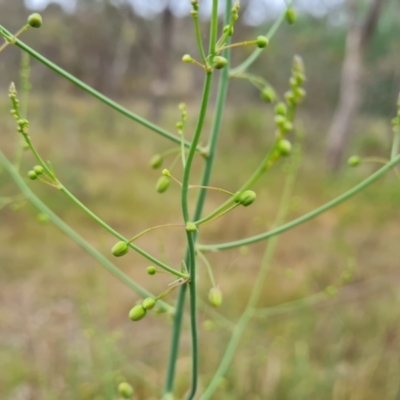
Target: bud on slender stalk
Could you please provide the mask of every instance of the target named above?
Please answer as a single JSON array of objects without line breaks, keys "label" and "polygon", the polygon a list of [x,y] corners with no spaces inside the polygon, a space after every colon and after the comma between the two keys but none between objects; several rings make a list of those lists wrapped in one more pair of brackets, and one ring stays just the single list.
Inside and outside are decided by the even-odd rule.
[{"label": "bud on slender stalk", "polygon": [[146,298],[142,303],[142,305],[145,310],[149,310],[153,308],[156,304],[156,300],[152,298]]},{"label": "bud on slender stalk", "polygon": [[164,193],[168,188],[170,184],[170,179],[168,176],[162,175],[157,182],[156,187],[157,192],[160,193]]},{"label": "bud on slender stalk", "polygon": [[268,46],[269,42],[269,40],[264,36],[258,36],[256,40],[256,44],[258,48],[264,48]]},{"label": "bud on slender stalk", "polygon": [[292,150],[292,146],[291,144],[288,140],[282,139],[280,140],[279,140],[277,144],[277,148],[281,156],[289,156]]},{"label": "bud on slender stalk", "polygon": [[215,56],[213,59],[213,64],[216,69],[223,69],[227,64],[227,59],[225,57],[219,56]]},{"label": "bud on slender stalk", "polygon": [[261,98],[265,101],[269,103],[274,102],[276,99],[276,94],[274,90],[270,87],[267,87],[263,89],[261,93]]},{"label": "bud on slender stalk", "polygon": [[289,24],[291,25],[295,24],[295,23],[297,19],[297,15],[294,9],[293,8],[289,8],[286,10],[285,17],[286,19]]},{"label": "bud on slender stalk", "polygon": [[29,16],[27,21],[28,25],[34,28],[40,28],[42,25],[42,18],[40,14],[36,13],[34,13]]},{"label": "bud on slender stalk", "polygon": [[156,154],[151,158],[150,163],[150,164],[153,169],[157,169],[161,167],[163,162],[163,159],[160,154]]},{"label": "bud on slender stalk", "polygon": [[155,267],[154,266],[151,266],[147,267],[147,273],[150,275],[155,275],[157,271]]},{"label": "bud on slender stalk", "polygon": [[28,172],[28,177],[32,180],[36,180],[38,177],[37,173],[33,170],[32,170]]},{"label": "bud on slender stalk", "polygon": [[44,168],[42,166],[38,165],[33,168],[33,169],[36,174],[39,175],[43,174],[44,170]]},{"label": "bud on slender stalk", "polygon": [[361,162],[361,158],[359,156],[355,155],[349,158],[347,162],[349,166],[353,167],[357,167]]},{"label": "bud on slender stalk", "polygon": [[247,190],[245,191],[239,195],[238,202],[242,205],[246,207],[252,204],[256,199],[256,194],[255,192],[250,190]]}]

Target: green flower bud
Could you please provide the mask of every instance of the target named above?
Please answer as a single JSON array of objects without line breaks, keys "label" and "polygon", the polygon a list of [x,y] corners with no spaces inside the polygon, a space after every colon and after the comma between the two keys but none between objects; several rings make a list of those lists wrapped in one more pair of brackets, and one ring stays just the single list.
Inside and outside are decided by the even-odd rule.
[{"label": "green flower bud", "polygon": [[274,118],[274,120],[277,126],[281,129],[283,129],[285,124],[287,121],[286,117],[285,117],[281,115],[276,115]]},{"label": "green flower bud", "polygon": [[225,57],[219,56],[215,56],[213,59],[213,64],[216,69],[223,69],[227,64],[227,59]]},{"label": "green flower bud", "polygon": [[124,398],[126,398],[128,399],[132,397],[134,392],[132,386],[126,382],[123,382],[119,384],[118,389],[119,394]]},{"label": "green flower bud", "polygon": [[261,97],[265,102],[270,103],[274,102],[276,99],[276,94],[273,88],[269,86],[264,88],[261,93]]},{"label": "green flower bud", "polygon": [[293,130],[293,125],[290,121],[286,121],[283,126],[282,129],[283,132],[285,133],[289,132]]},{"label": "green flower bud", "polygon": [[197,230],[197,226],[192,222],[188,222],[186,225],[186,231],[189,232],[196,232]]},{"label": "green flower bud", "polygon": [[357,167],[361,162],[361,158],[359,156],[355,155],[349,158],[347,162],[349,166],[353,167]]},{"label": "green flower bud", "polygon": [[293,93],[294,92],[289,91],[285,93],[285,98],[287,102],[288,105],[295,105],[296,103],[295,97]]},{"label": "green flower bud", "polygon": [[294,94],[297,99],[297,100],[301,101],[305,98],[306,94],[306,92],[303,88],[299,87],[294,89]]},{"label": "green flower bud", "polygon": [[196,10],[191,10],[190,13],[193,18],[197,18],[198,16],[198,11]]},{"label": "green flower bud", "polygon": [[281,156],[286,156],[290,155],[292,149],[292,145],[291,144],[288,140],[282,139],[278,141],[277,145],[277,149],[279,152]]},{"label": "green flower bud", "polygon": [[286,19],[289,24],[291,25],[295,24],[297,17],[295,10],[293,8],[289,8],[286,10],[285,17]]},{"label": "green flower bud", "polygon": [[33,169],[36,174],[39,175],[43,174],[44,170],[44,168],[42,166],[38,165],[39,166],[35,166]]},{"label": "green flower bud", "polygon": [[182,57],[182,61],[185,63],[191,63],[193,62],[193,58],[188,54],[186,54]]},{"label": "green flower bud", "polygon": [[221,290],[220,291],[219,287],[214,287],[210,289],[208,298],[211,304],[216,307],[219,307],[222,303],[223,298]]},{"label": "green flower bud", "polygon": [[159,154],[155,154],[151,159],[150,161],[150,165],[153,169],[157,169],[161,167],[163,162],[163,158]]},{"label": "green flower bud", "polygon": [[151,266],[147,267],[147,273],[150,275],[155,275],[157,271],[155,267],[154,266]]},{"label": "green flower bud", "polygon": [[36,180],[38,177],[37,173],[33,170],[32,170],[28,172],[28,177],[32,180]]},{"label": "green flower bud", "polygon": [[130,310],[129,314],[129,318],[133,321],[138,321],[144,318],[145,317],[147,312],[145,308],[140,304],[135,306]]},{"label": "green flower bud", "polygon": [[149,310],[153,308],[156,304],[156,300],[152,298],[146,298],[142,303],[142,305],[145,310]]},{"label": "green flower bud", "polygon": [[244,206],[246,207],[252,204],[256,199],[256,194],[255,192],[250,190],[247,190],[240,194],[239,199],[239,203]]},{"label": "green flower bud", "polygon": [[44,224],[48,222],[50,219],[48,215],[44,213],[40,213],[37,215],[37,219],[39,222]]},{"label": "green flower bud", "polygon": [[258,48],[264,48],[269,45],[269,40],[264,36],[258,36],[256,40],[256,44]]},{"label": "green flower bud", "polygon": [[129,249],[128,243],[121,241],[114,245],[112,249],[112,253],[115,257],[119,257],[123,256],[128,253]]},{"label": "green flower bud", "polygon": [[275,114],[277,115],[286,116],[287,114],[287,109],[286,105],[282,102],[280,102],[276,105],[275,110]]},{"label": "green flower bud", "polygon": [[227,25],[223,28],[223,32],[227,34],[229,35],[227,36],[232,36],[234,32],[234,30],[233,26]]},{"label": "green flower bud", "polygon": [[159,193],[164,193],[168,188],[170,184],[170,178],[167,176],[161,176],[157,182],[156,187],[156,191]]},{"label": "green flower bud", "polygon": [[183,123],[180,121],[176,123],[176,128],[181,130],[182,128],[183,130]]},{"label": "green flower bud", "polygon": [[170,177],[171,175],[170,171],[167,169],[163,169],[162,174],[163,175],[167,177]]},{"label": "green flower bud", "polygon": [[31,27],[36,28],[40,28],[42,25],[42,18],[40,14],[36,13],[29,15],[27,22]]},{"label": "green flower bud", "polygon": [[294,75],[302,74],[304,75],[305,68],[304,67],[304,63],[302,59],[299,55],[295,55],[293,59],[292,71]]},{"label": "green flower bud", "polygon": [[305,82],[306,78],[304,74],[302,73],[296,73],[295,76],[296,81],[298,85],[300,85]]}]

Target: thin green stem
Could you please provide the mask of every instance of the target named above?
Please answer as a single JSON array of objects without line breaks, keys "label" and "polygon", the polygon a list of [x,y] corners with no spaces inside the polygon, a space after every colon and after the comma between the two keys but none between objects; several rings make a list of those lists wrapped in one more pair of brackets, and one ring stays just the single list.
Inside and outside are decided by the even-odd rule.
[{"label": "thin green stem", "polygon": [[235,194],[227,190],[225,190],[221,188],[213,187],[209,186],[195,185],[189,185],[189,189],[193,189],[196,188],[212,190],[227,194],[227,195],[231,196],[235,195]]},{"label": "thin green stem", "polygon": [[231,44],[218,48],[217,51],[220,52],[224,50],[233,48],[238,47],[250,45],[252,45],[256,44],[256,40],[251,40],[253,41],[245,41]]},{"label": "thin green stem", "polygon": [[[263,289],[266,277],[277,246],[279,237],[275,237],[273,240],[269,241],[262,261],[261,267],[256,280],[245,310],[238,322],[233,332],[223,357],[220,364],[209,385],[199,400],[207,400],[211,398],[218,387],[222,378],[228,369],[244,331],[254,312],[253,309],[258,301]],[[285,186],[276,220],[277,224],[281,223],[288,211],[298,168],[300,156],[298,156],[293,161],[291,170],[287,179]]]},{"label": "thin green stem", "polygon": [[149,228],[143,231],[136,235],[127,242],[129,243],[134,242],[134,241],[148,233],[149,233],[157,229],[160,229],[168,227],[185,227],[185,225],[183,224],[162,224],[164,225],[160,225]]},{"label": "thin green stem", "polygon": [[[231,74],[235,75],[243,72],[249,68],[257,59],[261,54],[264,50],[258,48],[244,61],[238,66],[231,70]],[[285,12],[277,19],[273,25],[266,34],[267,40],[271,40],[273,36],[274,36],[278,29],[285,19],[285,15],[286,9]],[[290,0],[288,7],[290,7],[294,2],[294,0]]]},{"label": "thin green stem", "polygon": [[400,127],[396,127],[394,130],[393,142],[391,152],[391,158],[392,160],[397,156],[399,152],[400,138]]},{"label": "thin green stem", "polygon": [[218,219],[222,217],[239,206],[240,206],[240,203],[238,203],[230,206],[225,210],[219,213],[218,215],[208,216],[204,218],[199,221],[194,222],[197,226],[202,225],[213,222]]},{"label": "thin green stem", "polygon": [[[217,94],[216,105],[216,109],[212,125],[208,148],[208,151],[201,183],[202,186],[208,186],[209,184],[214,163],[216,150],[222,123],[222,119],[226,101],[229,83],[228,66],[221,71],[219,84]],[[186,293],[188,284],[180,287],[177,300],[173,326],[172,340],[171,342],[170,353],[166,383],[164,393],[167,396],[172,394],[173,390],[180,337],[182,326]],[[201,218],[202,213],[207,194],[207,189],[200,189],[193,217],[193,221]],[[226,0],[225,20],[223,24],[229,24],[232,5],[232,0]],[[229,66],[230,51],[226,50],[223,55],[228,61]],[[186,257],[186,265],[189,261],[189,253],[187,250]],[[198,236],[194,233],[194,237]]]},{"label": "thin green stem", "polygon": [[226,243],[211,245],[197,245],[198,249],[205,251],[225,250],[255,243],[272,237],[294,228],[304,223],[309,221],[323,213],[333,208],[352,197],[366,188],[376,181],[395,166],[400,163],[400,155],[398,155],[379,170],[351,189],[320,207],[288,223],[264,233],[245,239]]},{"label": "thin green stem", "polygon": [[[115,110],[125,116],[158,134],[176,143],[180,144],[181,140],[179,137],[167,131],[144,118],[132,112],[94,89],[69,73],[46,58],[18,39],[16,39],[15,44],[17,46],[37,60],[45,65],[49,68],[97,99]],[[7,34],[12,36],[4,27],[0,26],[0,34],[4,36],[7,40]],[[185,142],[186,147],[190,146],[190,142]]]},{"label": "thin green stem", "polygon": [[[0,150],[0,163],[10,175],[22,193],[31,204],[41,212],[47,215],[50,221],[88,253],[118,279],[144,298],[149,297],[154,297],[154,295],[139,285],[121,271],[104,256],[62,220],[51,210],[33,193],[24,180]],[[162,309],[168,312],[172,312],[174,308],[164,302],[160,302],[159,304]]]},{"label": "thin green stem", "polygon": [[196,254],[200,257],[207,269],[210,280],[213,287],[216,287],[216,284],[212,270],[212,268],[208,260],[204,254],[200,251],[197,251]]},{"label": "thin green stem", "polygon": [[200,27],[199,20],[197,12],[193,17],[196,35],[196,38],[198,47],[203,63],[206,68],[208,67],[207,63],[207,59],[204,48],[202,40]]}]

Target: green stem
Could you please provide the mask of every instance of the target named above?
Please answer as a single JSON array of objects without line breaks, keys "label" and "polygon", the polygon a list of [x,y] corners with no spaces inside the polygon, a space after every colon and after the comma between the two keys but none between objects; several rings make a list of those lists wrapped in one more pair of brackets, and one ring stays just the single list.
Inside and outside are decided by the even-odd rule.
[{"label": "green stem", "polygon": [[[258,48],[244,61],[238,66],[231,70],[231,74],[235,75],[243,72],[249,68],[257,59],[261,54],[264,50]],[[286,9],[285,12],[277,19],[273,25],[266,34],[266,36],[269,41],[273,37],[280,26],[285,19]],[[294,0],[291,0],[288,5],[289,8],[294,2]]]},{"label": "green stem", "polygon": [[224,250],[251,244],[261,241],[280,234],[286,231],[294,228],[318,216],[352,197],[369,186],[400,162],[400,155],[398,155],[379,170],[354,187],[331,201],[307,214],[279,227],[259,235],[254,236],[246,239],[225,243],[213,245],[197,245],[198,248],[203,251],[207,251]]},{"label": "green stem", "polygon": [[202,260],[207,269],[208,274],[212,285],[214,287],[216,287],[216,283],[215,280],[212,270],[212,268],[208,260],[202,252],[198,251],[197,250],[197,254]]},{"label": "green stem", "polygon": [[400,127],[398,127],[394,130],[393,145],[392,143],[391,156],[392,161],[397,155],[399,151],[400,139]]},{"label": "green stem", "polygon": [[[86,84],[38,53],[23,42],[17,39],[14,44],[46,66],[83,90],[115,110],[125,116],[158,134],[176,143],[180,144],[181,140],[179,137],[171,133],[130,111]],[[0,33],[7,39],[7,34],[11,35],[5,28],[0,25]],[[186,147],[190,146],[190,142],[185,142]]]},{"label": "green stem", "polygon": [[[38,198],[30,189],[24,180],[19,174],[11,163],[7,159],[1,151],[0,154],[0,162],[10,175],[20,190],[29,202],[41,212],[47,215],[52,222],[62,231],[95,259],[104,267],[117,278],[144,298],[149,297],[154,297],[154,295],[139,285],[122,272],[118,268],[63,221]],[[159,303],[163,310],[169,312],[173,312],[173,307],[163,302]]]},{"label": "green stem", "polygon": [[[245,310],[237,324],[234,330],[223,357],[220,364],[209,385],[199,400],[207,400],[211,398],[218,387],[222,378],[228,369],[238,346],[243,333],[254,312],[253,308],[257,303],[262,292],[267,274],[277,246],[279,237],[275,237],[273,240],[269,241],[264,255],[259,273],[256,280]],[[285,187],[276,220],[276,223],[281,223],[288,211],[290,205],[290,201],[299,164],[299,156],[293,160],[292,169],[286,181]]]},{"label": "green stem", "polygon": [[[226,101],[229,83],[228,66],[221,71],[216,102],[216,109],[211,131],[209,142],[208,151],[201,183],[201,186],[208,186],[209,184],[214,163],[216,150],[222,123],[222,119]],[[168,365],[168,369],[164,395],[172,394],[173,390],[177,360],[179,348],[179,343],[182,325],[186,293],[188,285],[182,285],[179,290],[173,326],[172,340],[170,350],[170,355]],[[200,189],[193,218],[193,220],[197,220],[201,218],[202,213],[207,194],[207,189]],[[229,24],[232,5],[232,0],[226,0],[225,20],[224,24]],[[229,61],[230,55],[230,51],[226,50],[223,55]],[[186,265],[189,261],[189,255],[187,251],[186,258]]]},{"label": "green stem", "polygon": [[128,243],[134,242],[134,241],[148,233],[149,233],[157,229],[160,229],[168,227],[185,227],[185,225],[181,224],[166,224],[162,225],[154,226],[143,231],[131,238]]},{"label": "green stem", "polygon": [[199,21],[198,14],[197,14],[193,16],[193,18],[195,27],[196,37],[198,47],[201,57],[201,58],[206,69],[208,68],[207,59],[206,55],[205,54],[204,48],[202,40],[200,26]]}]

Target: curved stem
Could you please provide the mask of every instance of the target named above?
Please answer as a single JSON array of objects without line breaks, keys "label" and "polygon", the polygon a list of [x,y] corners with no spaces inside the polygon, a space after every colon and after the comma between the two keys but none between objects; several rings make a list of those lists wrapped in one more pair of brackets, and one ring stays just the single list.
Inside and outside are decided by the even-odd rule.
[{"label": "curved stem", "polygon": [[[167,131],[144,118],[130,111],[116,102],[107,97],[83,82],[49,60],[18,39],[17,38],[14,44],[45,65],[49,68],[97,99],[115,110],[125,116],[158,134],[176,143],[180,144],[181,140],[179,137]],[[7,34],[11,35],[4,27],[0,26],[0,33],[7,39]],[[190,146],[190,142],[185,142],[186,147]]]},{"label": "curved stem", "polygon": [[143,231],[136,235],[128,241],[129,244],[148,233],[149,233],[157,229],[159,229],[169,227],[185,227],[185,225],[183,224],[162,224],[164,225],[160,225],[149,228]]},{"label": "curved stem", "polygon": [[[142,287],[131,279],[119,269],[68,225],[62,220],[39,199],[31,190],[12,164],[8,160],[0,150],[0,163],[7,171],[27,200],[37,209],[48,216],[50,221],[75,242],[84,250],[100,263],[104,267],[118,279],[144,298],[149,297],[154,297],[154,295]],[[164,302],[159,302],[160,307],[167,312],[171,312],[175,309]]]},{"label": "curved stem", "polygon": [[400,155],[398,155],[379,170],[351,189],[320,207],[286,224],[259,235],[253,236],[249,238],[241,240],[225,243],[213,245],[197,245],[198,248],[203,251],[207,251],[224,250],[252,244],[280,234],[286,231],[294,228],[312,219],[334,207],[347,200],[363,190],[369,186],[400,162]]},{"label": "curved stem", "polygon": [[207,59],[205,53],[203,44],[201,36],[201,33],[199,21],[198,14],[197,14],[193,16],[193,18],[195,27],[196,37],[197,42],[199,51],[201,56],[201,58],[206,69],[208,67],[207,63]]}]

